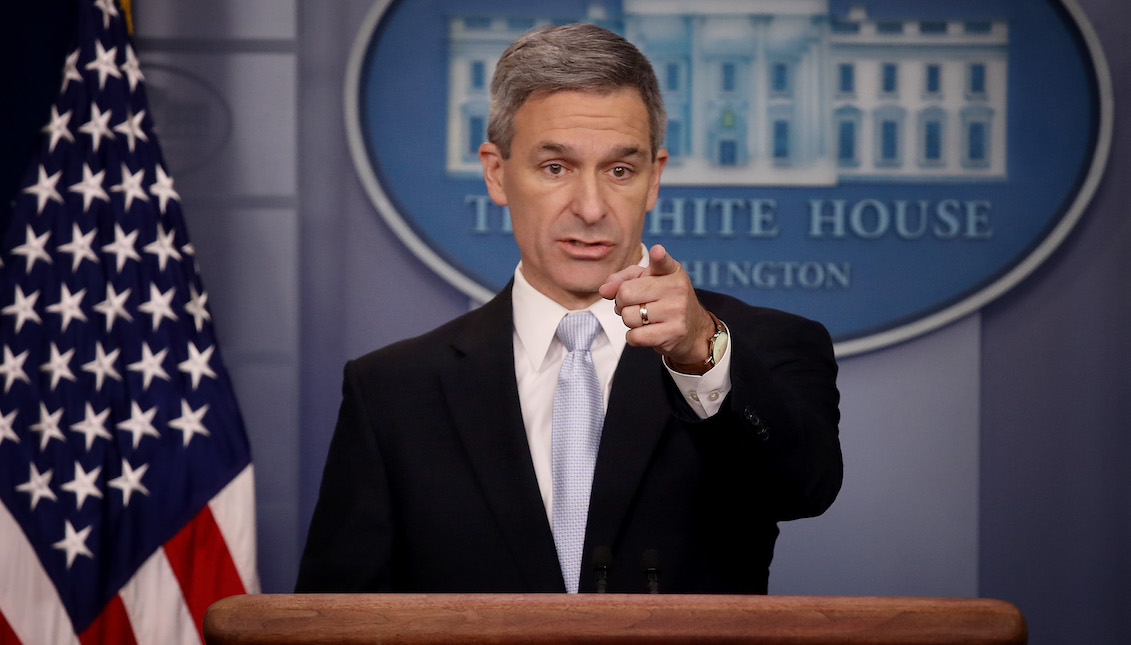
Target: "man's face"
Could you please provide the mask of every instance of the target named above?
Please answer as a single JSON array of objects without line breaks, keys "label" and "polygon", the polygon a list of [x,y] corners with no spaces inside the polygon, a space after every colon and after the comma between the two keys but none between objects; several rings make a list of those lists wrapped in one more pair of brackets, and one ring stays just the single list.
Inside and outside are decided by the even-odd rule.
[{"label": "man's face", "polygon": [[652,159],[647,108],[635,90],[627,89],[604,95],[572,91],[531,96],[517,112],[510,159],[503,159],[496,146],[487,142],[479,148],[489,194],[496,203],[509,207],[514,235],[521,254],[523,274],[533,287],[569,309],[583,308],[600,298],[598,290],[610,274],[640,261],[641,235],[646,212],[655,206],[661,173],[668,157],[663,149]]}]

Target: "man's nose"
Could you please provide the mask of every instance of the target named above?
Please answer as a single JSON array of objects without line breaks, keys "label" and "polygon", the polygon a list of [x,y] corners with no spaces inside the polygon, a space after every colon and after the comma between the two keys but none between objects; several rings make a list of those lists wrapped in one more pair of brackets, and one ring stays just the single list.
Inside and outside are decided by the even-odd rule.
[{"label": "man's nose", "polygon": [[605,189],[602,185],[600,177],[585,172],[575,182],[572,208],[576,215],[588,224],[596,223],[607,214],[607,205],[605,193]]}]

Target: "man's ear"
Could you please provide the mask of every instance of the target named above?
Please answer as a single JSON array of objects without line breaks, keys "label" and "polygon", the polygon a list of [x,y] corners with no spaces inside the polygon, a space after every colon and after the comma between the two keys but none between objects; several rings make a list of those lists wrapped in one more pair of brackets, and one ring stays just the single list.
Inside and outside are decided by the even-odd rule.
[{"label": "man's ear", "polygon": [[483,142],[479,148],[479,158],[483,167],[484,179],[490,196],[495,203],[501,206],[507,206],[507,201],[503,184],[503,159],[501,153],[496,145],[490,142]]},{"label": "man's ear", "polygon": [[646,210],[650,211],[654,208],[657,200],[661,177],[663,171],[669,158],[669,154],[666,148],[662,148],[657,151],[656,157],[652,164],[653,166],[646,204]]}]

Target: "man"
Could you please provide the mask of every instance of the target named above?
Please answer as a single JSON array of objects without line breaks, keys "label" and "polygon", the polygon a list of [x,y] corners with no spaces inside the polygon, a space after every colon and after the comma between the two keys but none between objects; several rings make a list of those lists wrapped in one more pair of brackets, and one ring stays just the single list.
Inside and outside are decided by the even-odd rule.
[{"label": "man", "polygon": [[623,38],[590,24],[538,29],[515,42],[502,56],[493,79],[488,138],[479,151],[490,196],[509,209],[521,259],[512,282],[492,302],[437,329],[353,360],[345,367],[344,397],[298,578],[297,591],[503,592],[594,591],[643,592],[650,580],[665,592],[765,593],[778,521],[821,514],[833,502],[842,482],[836,366],[828,334],[821,325],[783,312],[751,307],[723,295],[695,291],[680,264],[658,245],[646,250],[640,242],[645,214],[654,206],[667,154],[661,147],[666,122],[656,78],[645,57]]}]

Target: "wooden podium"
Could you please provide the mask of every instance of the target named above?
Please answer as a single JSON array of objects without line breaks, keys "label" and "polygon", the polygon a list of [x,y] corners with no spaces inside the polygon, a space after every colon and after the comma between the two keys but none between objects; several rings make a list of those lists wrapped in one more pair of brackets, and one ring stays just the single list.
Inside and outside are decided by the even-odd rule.
[{"label": "wooden podium", "polygon": [[301,644],[310,643],[345,644],[378,643],[405,645],[503,644],[739,644],[839,645],[844,644],[895,645],[987,645],[1027,643],[1027,631],[1023,616],[1014,605],[999,600],[932,598],[702,595],[536,594],[306,594],[232,596],[210,606],[204,620],[204,638],[209,645]]}]

